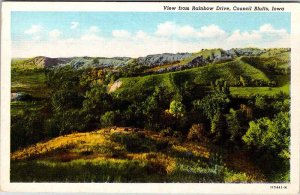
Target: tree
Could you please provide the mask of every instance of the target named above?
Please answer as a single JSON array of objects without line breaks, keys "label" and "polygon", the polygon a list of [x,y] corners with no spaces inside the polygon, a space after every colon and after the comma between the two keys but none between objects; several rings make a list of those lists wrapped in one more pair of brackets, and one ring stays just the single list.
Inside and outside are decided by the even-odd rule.
[{"label": "tree", "polygon": [[290,120],[288,112],[281,112],[274,116],[276,117],[272,120],[267,117],[263,117],[256,121],[251,121],[249,124],[249,129],[243,137],[243,141],[248,145],[254,147],[258,149],[270,150],[277,153],[278,156],[288,159],[289,157],[290,132]]},{"label": "tree", "polygon": [[268,107],[268,103],[266,99],[266,97],[259,95],[258,94],[255,98],[255,106],[260,109],[262,110],[267,108]]},{"label": "tree", "polygon": [[184,117],[186,112],[185,110],[185,106],[179,101],[174,100],[170,103],[170,107],[169,111],[174,117],[178,119]]},{"label": "tree", "polygon": [[226,94],[224,93],[217,92],[209,95],[200,100],[195,100],[193,103],[195,111],[196,110],[202,113],[203,112],[208,119],[211,120],[212,120],[214,116],[218,113],[222,113],[227,107],[228,103],[229,105],[230,100]]},{"label": "tree", "polygon": [[241,137],[241,122],[239,120],[238,112],[233,109],[230,109],[229,114],[226,115],[226,120],[228,131],[230,137],[230,141],[234,142],[238,141]]},{"label": "tree", "polygon": [[205,129],[205,125],[202,123],[198,124],[193,124],[189,130],[187,137],[188,140],[206,141],[207,141],[207,138],[205,136],[206,134]]},{"label": "tree", "polygon": [[240,76],[240,82],[242,86],[246,86],[247,84],[247,83],[244,77],[242,76]]},{"label": "tree", "polygon": [[113,102],[112,97],[111,95],[107,93],[106,87],[102,86],[95,86],[88,90],[85,95],[83,103],[82,112],[86,114],[85,115],[86,122],[90,123],[93,126],[99,126],[100,120],[100,116],[104,114],[106,112],[112,110],[113,106]]},{"label": "tree", "polygon": [[109,112],[105,112],[105,114],[101,116],[100,123],[101,121],[101,126],[104,127],[106,127],[114,125],[116,116],[116,113],[113,111],[107,111]]},{"label": "tree", "polygon": [[160,115],[162,111],[161,107],[159,105],[159,94],[154,92],[153,94],[146,99],[143,103],[143,114],[146,121],[146,125],[148,128],[155,129],[159,126],[160,121]]},{"label": "tree", "polygon": [[111,95],[107,93],[107,91],[106,87],[102,86],[94,86],[88,91],[86,93],[84,97],[85,99],[83,103],[83,109],[87,111],[89,111],[95,114],[100,115],[111,109],[112,105],[112,99]]},{"label": "tree", "polygon": [[222,79],[217,79],[213,84],[212,82],[213,87],[215,90],[216,91],[222,93],[224,93],[228,95],[230,94],[229,84],[228,86],[227,81],[221,78]]},{"label": "tree", "polygon": [[226,122],[224,115],[222,113],[218,112],[219,113],[216,113],[211,121],[211,132],[214,136],[214,142],[222,142],[225,135],[226,129],[227,129]]},{"label": "tree", "polygon": [[93,58],[92,64],[95,65],[99,64],[99,58]]}]

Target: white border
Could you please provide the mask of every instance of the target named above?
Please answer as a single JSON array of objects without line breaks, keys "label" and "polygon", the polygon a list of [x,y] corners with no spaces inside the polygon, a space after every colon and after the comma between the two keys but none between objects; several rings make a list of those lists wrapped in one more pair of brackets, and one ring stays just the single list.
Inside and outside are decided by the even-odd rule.
[{"label": "white border", "polygon": [[[300,3],[294,3],[220,3],[216,2],[210,3],[162,2],[144,3],[136,2],[102,2],[92,3],[46,2],[41,3],[33,2],[3,2],[2,7],[1,68],[1,149],[1,154],[0,185],[2,191],[29,192],[93,192],[116,193],[207,193],[230,194],[239,193],[252,194],[256,193],[271,194],[293,194],[299,192],[299,156],[300,98],[299,90],[297,84],[300,84],[300,53]],[[12,183],[9,182],[10,137],[10,66],[11,52],[10,15],[11,11],[117,11],[152,12],[163,12],[163,5],[179,5],[203,5],[207,6],[224,5],[228,6],[241,5],[245,6],[250,5],[271,7],[272,6],[285,7],[285,12],[291,12],[291,46],[292,50],[291,59],[292,68],[291,85],[291,149],[291,183],[287,184],[282,184],[288,189],[273,190],[269,187],[276,184],[197,184],[172,183],[164,184],[159,183],[135,184],[119,183],[121,184],[101,183],[94,184],[90,183]]]}]

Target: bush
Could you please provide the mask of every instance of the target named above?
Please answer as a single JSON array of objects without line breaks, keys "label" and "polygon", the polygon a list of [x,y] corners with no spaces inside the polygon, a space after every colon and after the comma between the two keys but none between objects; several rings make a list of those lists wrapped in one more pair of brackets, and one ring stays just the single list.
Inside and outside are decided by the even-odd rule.
[{"label": "bush", "polygon": [[168,127],[168,128],[162,130],[160,133],[162,136],[172,136],[174,132],[173,132],[172,128]]},{"label": "bush", "polygon": [[106,112],[104,115],[102,115],[100,120],[101,124],[102,127],[106,127],[115,125],[114,124],[115,118],[115,112],[111,111]]},{"label": "bush", "polygon": [[189,131],[187,138],[188,140],[192,140],[192,141],[196,140],[200,141],[204,139],[203,138],[205,134],[205,128],[203,123],[199,124],[193,124]]}]

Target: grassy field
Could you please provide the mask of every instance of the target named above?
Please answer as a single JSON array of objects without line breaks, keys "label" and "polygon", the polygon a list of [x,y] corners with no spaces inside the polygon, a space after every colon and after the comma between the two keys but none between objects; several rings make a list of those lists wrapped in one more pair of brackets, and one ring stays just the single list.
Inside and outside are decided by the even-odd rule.
[{"label": "grassy field", "polygon": [[237,97],[250,97],[256,95],[273,96],[278,94],[282,92],[285,94],[290,94],[290,86],[291,85],[287,84],[281,87],[230,87],[230,92],[232,96]]},{"label": "grassy field", "polygon": [[[154,132],[139,129],[134,131],[130,128],[110,128],[87,133],[76,133],[56,138],[12,153],[11,158],[11,181],[36,182],[242,182],[262,182],[266,179],[253,164],[245,158],[237,157],[232,154],[228,154],[223,150],[205,142],[195,142],[181,141],[174,137],[164,136]],[[247,168],[243,168],[246,164]]]},{"label": "grassy field", "polygon": [[47,96],[47,90],[45,82],[46,78],[45,75],[44,70],[40,69],[39,70],[35,70],[17,71],[12,71],[11,78],[11,91],[12,93],[17,92],[24,92],[29,94],[37,98],[42,98],[46,96]]},{"label": "grassy field", "polygon": [[43,104],[42,100],[46,98],[49,98],[49,90],[46,85],[45,80],[46,82],[46,78],[45,73],[43,69],[27,69],[25,70],[17,68],[13,68],[11,74],[11,93],[19,93],[21,92],[29,95],[32,97],[32,101],[12,101],[11,104],[11,115],[14,116],[21,114],[23,114],[28,110],[35,110],[40,108]]}]

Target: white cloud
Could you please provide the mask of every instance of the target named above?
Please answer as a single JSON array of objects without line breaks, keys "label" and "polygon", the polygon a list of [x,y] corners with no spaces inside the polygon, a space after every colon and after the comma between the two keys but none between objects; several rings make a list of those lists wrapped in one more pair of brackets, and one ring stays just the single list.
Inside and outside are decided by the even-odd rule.
[{"label": "white cloud", "polygon": [[33,25],[28,29],[23,32],[26,34],[32,35],[40,33],[42,30],[42,26],[38,25]]},{"label": "white cloud", "polygon": [[290,47],[290,36],[286,29],[276,29],[270,24],[265,24],[261,26],[256,30],[247,31],[241,32],[240,30],[236,30],[227,38],[227,42],[237,46],[238,47],[244,47],[249,45],[259,47]]},{"label": "white cloud", "polygon": [[113,37],[118,38],[129,38],[130,37],[130,33],[128,31],[124,30],[113,30],[112,33]]},{"label": "white cloud", "polygon": [[100,29],[96,26],[90,26],[88,30],[80,37],[80,40],[85,41],[99,41],[104,39],[100,36],[99,35]]},{"label": "white cloud", "polygon": [[259,29],[259,31],[261,34],[268,35],[270,37],[279,38],[283,38],[287,36],[288,36],[288,34],[287,30],[283,29],[276,29],[270,24],[266,24],[262,25]]},{"label": "white cloud", "polygon": [[89,33],[97,33],[101,30],[96,26],[91,26],[88,30]]},{"label": "white cloud", "polygon": [[178,28],[176,33],[181,37],[186,37],[195,36],[197,34],[196,30],[192,27],[188,25],[186,26],[185,26]]},{"label": "white cloud", "polygon": [[173,35],[178,36],[182,38],[188,38],[186,39],[193,38],[218,38],[226,36],[226,32],[218,26],[214,24],[206,26],[202,26],[200,29],[196,29],[190,25],[186,25],[182,26],[178,25],[173,22],[169,22],[162,23],[157,26],[157,29],[155,33],[158,36],[169,37]]},{"label": "white cloud", "polygon": [[75,21],[71,22],[70,30],[71,29],[75,29],[79,26],[79,22],[76,22]]},{"label": "white cloud", "polygon": [[37,41],[41,40],[41,36],[39,35],[34,35],[32,38],[32,40]]},{"label": "white cloud", "polygon": [[269,33],[284,34],[288,32],[284,29],[276,29],[270,24],[265,24],[261,26],[259,30],[260,32],[265,33]]},{"label": "white cloud", "polygon": [[167,22],[159,24],[158,26],[157,24],[157,29],[155,33],[156,35],[161,36],[172,36],[170,35],[175,34],[177,28],[178,28],[174,22],[171,22],[167,21]]},{"label": "white cloud", "polygon": [[253,41],[260,40],[262,37],[260,33],[256,31],[249,32],[245,31],[247,32],[240,32],[240,30],[236,30],[226,39],[229,41]]},{"label": "white cloud", "polygon": [[137,39],[148,39],[149,37],[149,35],[145,32],[141,30],[140,30],[136,32],[135,37]]},{"label": "white cloud", "polygon": [[226,35],[226,32],[218,26],[214,24],[211,25],[207,26],[205,26],[201,27],[200,31],[196,34],[200,37],[203,38],[210,38],[221,37]]},{"label": "white cloud", "polygon": [[62,33],[62,32],[57,29],[55,29],[53,30],[48,33],[51,40],[52,39],[58,39]]},{"label": "white cloud", "polygon": [[95,34],[86,34],[80,37],[80,39],[84,41],[98,41],[103,39],[99,36]]}]

